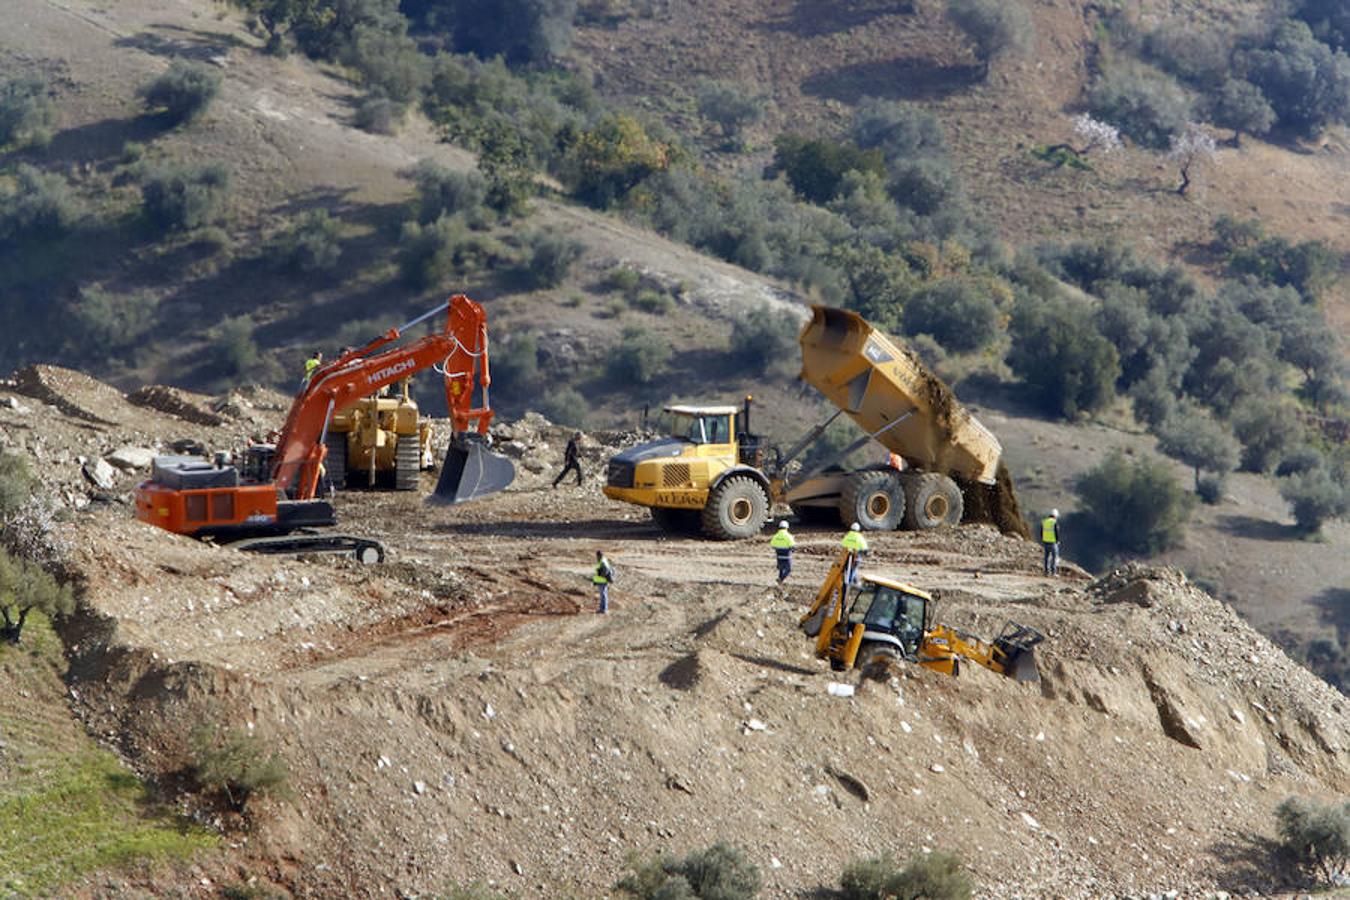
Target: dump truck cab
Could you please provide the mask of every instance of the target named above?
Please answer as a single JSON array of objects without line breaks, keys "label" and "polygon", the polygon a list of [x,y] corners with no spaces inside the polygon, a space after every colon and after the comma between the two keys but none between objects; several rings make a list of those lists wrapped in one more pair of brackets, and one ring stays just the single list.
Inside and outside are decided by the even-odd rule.
[{"label": "dump truck cab", "polygon": [[670,422],[666,437],[625,450],[610,459],[604,492],[608,498],[650,507],[654,519],[664,528],[675,531],[706,530],[719,537],[740,538],[759,533],[768,517],[771,486],[762,471],[761,439],[748,431],[750,397],[743,408],[731,405],[673,405],[663,408]]}]

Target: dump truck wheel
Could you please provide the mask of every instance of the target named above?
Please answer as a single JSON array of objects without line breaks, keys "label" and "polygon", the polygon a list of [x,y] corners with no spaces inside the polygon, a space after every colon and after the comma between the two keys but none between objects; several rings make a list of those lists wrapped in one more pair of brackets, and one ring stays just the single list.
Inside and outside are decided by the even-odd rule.
[{"label": "dump truck wheel", "polygon": [[414,491],[418,486],[421,458],[421,449],[416,439],[416,435],[399,435],[395,451],[394,488],[398,491]]},{"label": "dump truck wheel", "polygon": [[905,497],[894,475],[883,471],[867,471],[851,475],[846,481],[839,507],[840,516],[845,526],[857,521],[863,530],[874,531],[894,530],[901,519],[905,508]]},{"label": "dump truck wheel", "polygon": [[322,493],[326,494],[332,491],[345,489],[347,485],[347,435],[343,433],[331,433],[326,436],[325,441],[327,452],[324,464],[325,473],[324,478],[325,483],[322,487]]},{"label": "dump truck wheel", "polygon": [[945,525],[959,524],[963,514],[963,499],[960,489],[952,479],[937,473],[915,473],[907,477],[902,474],[901,479],[906,499],[904,522],[909,529],[922,530]]},{"label": "dump truck wheel", "polygon": [[710,537],[721,540],[743,539],[756,535],[762,530],[768,515],[768,498],[763,488],[754,480],[745,476],[733,476],[727,478],[711,492],[701,517],[703,531]]},{"label": "dump truck wheel", "polygon": [[901,656],[898,650],[892,645],[880,643],[869,643],[863,645],[858,654],[856,666],[864,678],[882,681],[888,680],[892,673],[892,669],[900,662]]},{"label": "dump truck wheel", "polygon": [[650,511],[652,520],[666,534],[685,536],[696,534],[700,531],[702,525],[700,511],[657,507],[652,507]]}]

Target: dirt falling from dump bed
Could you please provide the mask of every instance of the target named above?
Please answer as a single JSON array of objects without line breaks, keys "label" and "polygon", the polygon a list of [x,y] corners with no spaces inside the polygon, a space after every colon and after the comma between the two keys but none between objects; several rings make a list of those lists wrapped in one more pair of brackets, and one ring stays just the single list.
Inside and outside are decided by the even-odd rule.
[{"label": "dirt falling from dump bed", "polygon": [[1011,475],[1006,465],[1000,461],[994,485],[986,485],[976,482],[959,480],[962,489],[965,511],[964,520],[968,522],[987,522],[994,525],[1005,534],[1030,539],[1030,533],[1020,510]]}]

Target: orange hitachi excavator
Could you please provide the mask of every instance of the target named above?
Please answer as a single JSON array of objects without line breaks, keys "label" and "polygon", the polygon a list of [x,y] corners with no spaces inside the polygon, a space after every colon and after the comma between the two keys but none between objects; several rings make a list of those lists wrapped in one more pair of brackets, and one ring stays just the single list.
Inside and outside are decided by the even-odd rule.
[{"label": "orange hitachi excavator", "polygon": [[[269,553],[348,553],[364,563],[382,561],[384,549],[372,539],[316,531],[337,523],[331,501],[319,496],[327,430],[335,414],[365,397],[422,369],[434,368],[443,374],[453,433],[432,502],[457,503],[500,491],[515,479],[512,462],[490,451],[490,375],[486,316],[480,304],[458,294],[435,309],[315,369],[296,396],[275,445],[250,445],[239,467],[228,464],[221,453],[214,463],[197,457],[157,456],[150,479],[135,488],[136,518],[172,532],[229,542],[240,549]],[[399,347],[389,347],[410,328],[446,312],[445,328]],[[481,388],[482,406],[473,406],[474,386]]]}]

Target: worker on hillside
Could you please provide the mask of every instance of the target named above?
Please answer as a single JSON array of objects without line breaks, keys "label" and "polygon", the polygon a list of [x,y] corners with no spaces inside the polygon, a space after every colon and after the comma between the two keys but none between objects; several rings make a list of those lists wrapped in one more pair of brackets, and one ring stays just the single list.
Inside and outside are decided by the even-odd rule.
[{"label": "worker on hillside", "polygon": [[304,383],[308,384],[317,368],[321,366],[323,361],[323,355],[321,350],[315,350],[312,356],[305,361],[304,366]]},{"label": "worker on hillside", "polygon": [[1043,562],[1044,574],[1048,576],[1058,576],[1060,534],[1058,524],[1058,509],[1052,509],[1049,515],[1041,521],[1041,540],[1043,547]]},{"label": "worker on hillside", "polygon": [[608,610],[608,591],[610,584],[615,581],[615,573],[613,568],[602,551],[596,550],[596,562],[591,581],[598,587],[599,597],[598,614],[605,614]]},{"label": "worker on hillside", "polygon": [[579,462],[579,443],[582,437],[581,432],[575,432],[566,445],[564,456],[564,466],[552,483],[555,489],[569,471],[574,471],[576,475],[576,484],[581,486],[583,477]]},{"label": "worker on hillside", "polygon": [[869,552],[868,544],[862,533],[859,522],[854,522],[841,541],[841,545],[849,552],[845,574],[845,583],[852,585],[857,583],[860,566],[860,556]]},{"label": "worker on hillside", "polygon": [[771,539],[770,544],[775,551],[778,574],[778,584],[782,584],[790,576],[792,568],[792,556],[795,545],[795,540],[789,529],[787,520],[781,520],[778,529]]}]

